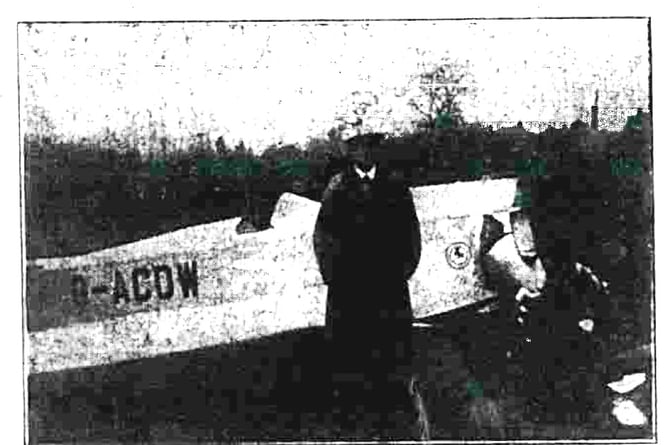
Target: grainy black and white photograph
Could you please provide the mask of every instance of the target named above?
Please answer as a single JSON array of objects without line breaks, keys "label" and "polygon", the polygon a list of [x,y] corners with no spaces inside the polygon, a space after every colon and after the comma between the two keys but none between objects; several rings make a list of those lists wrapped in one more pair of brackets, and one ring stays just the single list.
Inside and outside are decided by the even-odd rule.
[{"label": "grainy black and white photograph", "polygon": [[116,22],[21,22],[17,24],[25,315],[26,443],[225,443],[245,441],[580,441],[656,443],[654,195],[651,18],[587,18],[168,21]]}]

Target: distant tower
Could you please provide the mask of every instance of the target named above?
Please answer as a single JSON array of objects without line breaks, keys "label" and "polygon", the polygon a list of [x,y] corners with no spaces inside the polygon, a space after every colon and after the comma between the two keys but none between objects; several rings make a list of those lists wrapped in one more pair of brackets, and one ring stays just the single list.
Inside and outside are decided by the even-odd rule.
[{"label": "distant tower", "polygon": [[591,128],[595,130],[598,130],[598,102],[599,92],[597,88],[595,98],[595,103],[591,108]]}]

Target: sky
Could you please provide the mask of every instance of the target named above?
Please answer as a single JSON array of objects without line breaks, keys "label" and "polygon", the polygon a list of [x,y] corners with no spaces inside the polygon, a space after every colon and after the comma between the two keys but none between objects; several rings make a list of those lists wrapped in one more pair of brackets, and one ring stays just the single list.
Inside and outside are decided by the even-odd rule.
[{"label": "sky", "polygon": [[[598,88],[601,113],[649,107],[649,73],[647,21],[637,19],[527,20],[225,23],[39,24],[19,27],[19,78],[23,128],[44,110],[61,136],[73,138],[98,135],[106,127],[118,132],[129,127],[148,135],[150,121],[161,123],[159,133],[177,137],[208,131],[213,140],[221,134],[230,145],[241,140],[256,150],[278,142],[303,144],[309,137],[324,136],[339,116],[350,114],[351,95],[355,90],[378,95],[379,103],[365,122],[366,130],[385,131],[415,115],[406,104],[408,96],[396,97],[397,90],[408,85],[423,63],[432,63],[444,56],[469,64],[471,77],[476,82],[477,96],[463,99],[464,119],[485,122],[546,121],[570,122],[590,108]],[[610,124],[604,118],[601,127],[618,130],[625,123],[622,116]]]}]

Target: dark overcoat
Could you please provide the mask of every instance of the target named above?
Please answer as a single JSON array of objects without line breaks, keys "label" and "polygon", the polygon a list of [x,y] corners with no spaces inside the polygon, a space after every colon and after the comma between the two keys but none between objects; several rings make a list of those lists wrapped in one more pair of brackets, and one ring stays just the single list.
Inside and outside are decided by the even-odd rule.
[{"label": "dark overcoat", "polygon": [[405,184],[391,180],[381,172],[370,182],[368,190],[364,189],[361,179],[349,168],[333,177],[323,194],[322,206],[318,215],[313,236],[314,248],[323,280],[328,287],[326,318],[326,332],[333,348],[333,359],[343,372],[390,374],[411,364],[411,333],[412,311],[407,281],[414,272],[420,259],[421,247],[420,229],[411,192]]}]

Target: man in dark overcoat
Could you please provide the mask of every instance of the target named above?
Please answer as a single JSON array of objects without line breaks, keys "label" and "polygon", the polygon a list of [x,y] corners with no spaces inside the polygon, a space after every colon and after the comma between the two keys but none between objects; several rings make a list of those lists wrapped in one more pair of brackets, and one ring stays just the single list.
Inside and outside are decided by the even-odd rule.
[{"label": "man in dark overcoat", "polygon": [[411,404],[408,387],[411,380],[412,347],[411,343],[412,311],[407,280],[412,276],[420,260],[421,240],[419,225],[411,192],[403,181],[391,180],[375,153],[381,138],[377,135],[356,136],[347,142],[347,166],[333,177],[324,192],[313,236],[314,248],[323,280],[328,287],[326,315],[326,334],[331,350],[333,391],[336,404],[348,418],[341,420],[358,426],[363,424],[363,416],[375,421],[367,431],[377,430],[385,431],[403,421],[392,416],[393,411],[407,412],[406,406]]}]

